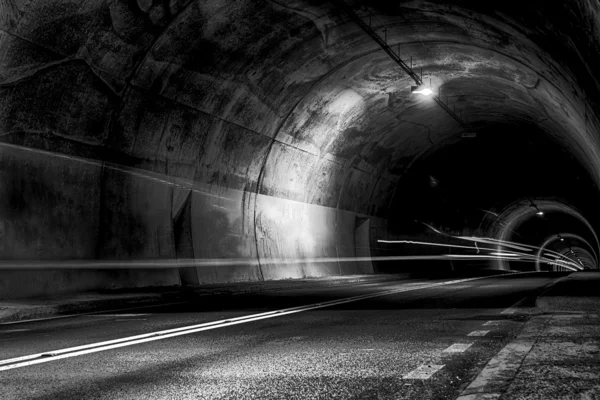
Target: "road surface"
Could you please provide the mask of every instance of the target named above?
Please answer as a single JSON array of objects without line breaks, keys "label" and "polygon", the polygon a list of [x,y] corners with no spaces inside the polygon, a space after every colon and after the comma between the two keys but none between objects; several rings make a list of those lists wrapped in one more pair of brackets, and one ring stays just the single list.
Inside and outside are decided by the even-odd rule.
[{"label": "road surface", "polygon": [[22,323],[0,325],[0,399],[364,399],[454,399],[492,357],[520,331],[537,294],[558,276],[538,273],[462,280],[448,283],[459,278],[407,280],[258,294],[216,297],[192,303]]}]

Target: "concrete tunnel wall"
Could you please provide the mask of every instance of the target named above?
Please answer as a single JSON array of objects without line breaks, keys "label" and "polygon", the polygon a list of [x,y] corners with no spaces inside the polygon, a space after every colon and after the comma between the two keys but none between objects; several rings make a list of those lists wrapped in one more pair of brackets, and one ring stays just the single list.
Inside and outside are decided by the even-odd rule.
[{"label": "concrete tunnel wall", "polygon": [[[417,156],[463,130],[430,101],[409,96],[410,81],[367,35],[329,3],[257,1],[143,1],[27,2],[12,0],[0,3],[0,153],[2,233],[2,260],[47,259],[109,260],[243,257],[259,259],[354,256],[356,219],[369,218],[371,226],[385,236],[386,213],[393,197],[411,195],[395,189],[398,181]],[[596,182],[600,182],[599,120],[584,89],[578,85],[575,73],[531,39],[553,30],[545,26],[536,32],[516,30],[512,16],[482,14],[476,19],[468,8],[451,9],[433,2],[409,2],[401,15],[379,15],[377,24],[388,27],[389,42],[402,45],[447,96],[464,98],[459,105],[474,126],[525,121],[536,124],[581,160]],[[1,272],[0,297],[97,288],[179,284],[179,270],[135,270],[118,268],[108,271]],[[215,267],[181,275],[193,282],[216,282],[373,272],[373,265],[356,263],[300,264],[290,267]],[[594,32],[598,7],[579,0],[574,21]],[[572,45],[581,58],[591,49],[583,39]]]},{"label": "concrete tunnel wall", "polygon": [[[127,260],[193,258],[203,259],[242,258],[248,259],[342,257],[356,256],[355,233],[357,219],[369,216],[351,211],[317,205],[198,182],[185,182],[162,175],[106,163],[26,149],[10,145],[0,145],[0,166],[4,181],[12,184],[3,185],[1,196],[4,200],[2,220],[2,257],[6,260],[82,260],[80,270],[1,270],[0,291],[4,298],[103,288],[136,287],[180,284],[180,271],[176,269],[127,269]],[[212,283],[372,273],[371,263],[337,262],[320,263],[300,261],[293,265],[227,266],[197,267],[195,273],[187,272],[188,283]],[[177,248],[174,216],[188,219],[191,248]],[[113,269],[102,271],[86,269],[86,261],[94,259],[119,260]],[[385,226],[385,219],[369,217],[370,226]]]}]

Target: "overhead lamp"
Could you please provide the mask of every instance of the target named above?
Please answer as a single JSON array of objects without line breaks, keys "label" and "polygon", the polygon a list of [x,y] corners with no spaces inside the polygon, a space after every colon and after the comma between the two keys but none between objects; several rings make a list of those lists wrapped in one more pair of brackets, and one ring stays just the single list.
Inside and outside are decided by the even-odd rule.
[{"label": "overhead lamp", "polygon": [[537,213],[536,211],[536,215],[540,216],[544,216],[544,212],[542,211],[538,211]]},{"label": "overhead lamp", "polygon": [[420,86],[411,86],[411,93],[418,94],[422,94],[426,96],[429,96],[434,93],[433,92],[430,88],[422,85]]}]

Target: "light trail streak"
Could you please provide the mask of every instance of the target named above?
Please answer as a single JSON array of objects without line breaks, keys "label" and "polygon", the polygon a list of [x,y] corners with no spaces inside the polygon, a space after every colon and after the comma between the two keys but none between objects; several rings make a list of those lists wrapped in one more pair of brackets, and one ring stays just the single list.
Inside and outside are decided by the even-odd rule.
[{"label": "light trail streak", "polygon": [[518,254],[512,253],[494,252],[489,254],[491,254],[492,255],[501,256],[512,257],[516,257],[520,255]]},{"label": "light trail streak", "polygon": [[490,238],[486,238],[463,236],[453,236],[454,238],[464,240],[482,243],[498,245],[499,244],[503,246],[519,250],[530,252],[534,249],[537,249],[537,247],[519,243]]},{"label": "light trail streak", "polygon": [[[482,250],[493,251],[489,255],[514,257],[518,256],[525,257],[533,257],[534,261],[538,259],[537,257],[530,254],[516,253],[507,253],[497,252],[495,248],[480,248],[475,244],[478,242],[497,244],[504,241],[488,238],[466,237],[450,236],[452,235],[442,234],[444,235],[463,240],[474,241],[475,246],[468,246],[456,245],[441,243],[416,241],[412,240],[385,240],[381,239],[377,241],[380,243],[395,244],[413,244],[430,246],[445,247],[468,249],[475,250],[479,253]],[[509,245],[505,246],[519,249],[523,249],[529,252],[533,250],[528,249],[540,249],[537,247],[513,242],[509,242]],[[557,257],[566,258],[564,262],[569,263],[571,260],[567,257],[557,253]],[[549,260],[545,262],[551,262]]]},{"label": "light trail streak", "polygon": [[[0,269],[116,269],[120,268],[139,269],[198,267],[255,266],[259,265],[258,259],[244,258],[231,258],[227,259],[178,259],[126,260],[101,261],[93,260],[41,261],[28,261],[4,263],[0,264]],[[475,257],[483,259],[515,259],[506,257],[489,255],[474,255],[445,254],[441,255],[420,255],[398,256],[350,257],[330,257],[286,259],[281,258],[261,259],[260,265],[285,265],[308,263],[327,263],[369,261],[405,261],[428,260],[471,259]],[[532,260],[536,258],[529,256]]]},{"label": "light trail streak", "polygon": [[[492,244],[510,248],[529,252],[534,251],[539,251],[541,247],[515,242],[502,240],[494,238],[483,238],[472,236],[456,236],[441,232],[430,225],[420,221],[414,221],[419,222],[435,232],[441,235],[457,239],[471,241],[475,244],[478,242],[481,243]],[[575,266],[575,270],[583,269],[566,256],[549,249],[545,250],[549,252],[555,254],[562,259],[561,262],[566,264]],[[536,261],[543,261],[548,263],[552,262],[556,262],[556,260],[552,260],[544,259],[540,256],[536,256]],[[568,268],[566,265],[562,265]]]},{"label": "light trail streak", "polygon": [[[378,240],[379,243],[398,244],[412,244],[425,245],[443,247],[470,249],[480,250],[477,246],[467,246],[447,244],[431,242],[425,242],[409,240]],[[482,248],[481,250],[488,250],[493,251],[496,249],[486,248]]]}]

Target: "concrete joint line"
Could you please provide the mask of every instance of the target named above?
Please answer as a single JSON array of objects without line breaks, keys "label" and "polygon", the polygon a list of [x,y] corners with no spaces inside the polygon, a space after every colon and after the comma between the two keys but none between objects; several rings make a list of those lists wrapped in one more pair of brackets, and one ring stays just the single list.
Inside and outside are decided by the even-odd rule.
[{"label": "concrete joint line", "polygon": [[[367,299],[422,289],[431,288],[453,284],[478,280],[489,279],[491,276],[455,280],[389,290],[320,303],[273,311],[195,325],[128,337],[85,345],[46,352],[4,360],[0,360],[0,371],[23,367],[47,362],[129,346],[210,330],[250,322],[287,315],[354,302]],[[43,356],[46,354],[53,354],[52,357]]]}]

